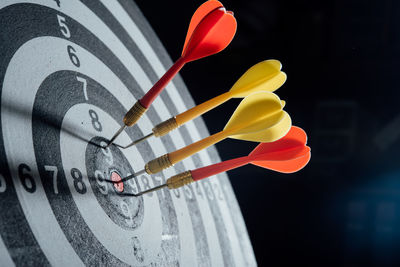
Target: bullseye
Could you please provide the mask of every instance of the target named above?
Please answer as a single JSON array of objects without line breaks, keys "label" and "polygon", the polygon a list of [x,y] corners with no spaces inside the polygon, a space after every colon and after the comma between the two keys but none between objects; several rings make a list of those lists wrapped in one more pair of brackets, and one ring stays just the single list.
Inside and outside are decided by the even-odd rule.
[{"label": "bullseye", "polygon": [[114,187],[118,192],[123,192],[124,190],[124,186],[121,180],[122,180],[121,176],[116,172],[112,172],[111,175],[111,181],[113,181]]}]

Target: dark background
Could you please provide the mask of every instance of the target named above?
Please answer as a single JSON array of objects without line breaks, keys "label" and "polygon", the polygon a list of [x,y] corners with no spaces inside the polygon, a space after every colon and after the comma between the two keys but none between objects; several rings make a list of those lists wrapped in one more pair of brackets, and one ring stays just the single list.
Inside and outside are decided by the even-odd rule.
[{"label": "dark background", "polygon": [[[306,130],[312,150],[312,158],[307,167],[298,173],[287,175],[276,173],[254,166],[248,166],[228,172],[244,217],[259,266],[293,264],[358,266],[400,264],[400,161],[399,157],[400,141],[399,79],[398,75],[399,59],[400,1],[381,1],[349,0],[327,1],[242,0],[238,1],[222,1],[226,8],[233,11],[238,22],[237,34],[229,47],[219,54],[189,64],[180,72],[196,103],[200,103],[229,89],[244,71],[259,61],[273,58],[281,61],[289,79],[276,93],[288,103],[285,108],[291,116],[294,124]],[[180,56],[189,21],[194,11],[203,1],[143,1],[136,1],[174,61]],[[206,114],[204,118],[211,133],[220,131],[240,100],[232,100],[219,108]],[[247,154],[255,147],[254,143],[227,139],[216,146],[223,160]]]}]

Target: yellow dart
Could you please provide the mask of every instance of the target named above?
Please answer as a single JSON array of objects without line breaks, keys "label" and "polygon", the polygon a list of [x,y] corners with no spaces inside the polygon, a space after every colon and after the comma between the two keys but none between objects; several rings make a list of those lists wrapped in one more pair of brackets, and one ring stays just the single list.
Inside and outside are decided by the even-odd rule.
[{"label": "yellow dart", "polygon": [[264,91],[268,91],[273,92],[283,85],[286,80],[286,74],[281,71],[282,65],[278,60],[265,60],[253,66],[244,73],[228,92],[222,94],[211,99],[188,110],[157,125],[153,128],[151,133],[139,139],[124,147],[117,145],[122,148],[127,148],[143,141],[152,136],[159,137],[163,136],[189,121],[194,119],[199,116],[233,98],[243,98],[255,92]]},{"label": "yellow dart", "polygon": [[145,172],[149,174],[157,173],[210,146],[229,137],[236,139],[259,142],[272,142],[277,140],[284,136],[289,130],[291,126],[291,120],[289,115],[283,109],[284,101],[281,101],[277,95],[271,92],[261,91],[249,95],[243,99],[233,114],[223,130],[217,133],[192,144],[170,153],[166,154],[151,161],[146,164],[144,170],[136,173],[135,176]]}]

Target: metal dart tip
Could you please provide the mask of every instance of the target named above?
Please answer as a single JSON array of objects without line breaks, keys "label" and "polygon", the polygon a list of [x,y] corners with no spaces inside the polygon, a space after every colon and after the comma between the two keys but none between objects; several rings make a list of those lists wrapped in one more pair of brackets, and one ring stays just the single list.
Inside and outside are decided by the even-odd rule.
[{"label": "metal dart tip", "polygon": [[141,138],[134,141],[128,145],[127,146],[123,146],[116,144],[118,147],[125,149],[140,143],[145,140],[154,135],[154,133],[151,133]]},{"label": "metal dart tip", "polygon": [[105,149],[109,147],[122,132],[126,127],[126,125],[123,125],[114,135],[110,140],[106,146],[104,147]]},{"label": "metal dart tip", "polygon": [[146,171],[145,169],[144,169],[140,171],[135,173],[134,175],[137,176],[141,175],[147,172]]},{"label": "metal dart tip", "polygon": [[146,172],[144,168],[143,170],[140,171],[125,177],[120,180],[123,182],[124,182],[140,175],[145,173]]},{"label": "metal dart tip", "polygon": [[140,192],[136,194],[132,193],[128,193],[122,194],[125,196],[131,196],[138,197],[144,194],[152,192],[163,188],[163,187],[167,187],[167,184],[163,184],[158,186],[157,186],[147,190]]}]

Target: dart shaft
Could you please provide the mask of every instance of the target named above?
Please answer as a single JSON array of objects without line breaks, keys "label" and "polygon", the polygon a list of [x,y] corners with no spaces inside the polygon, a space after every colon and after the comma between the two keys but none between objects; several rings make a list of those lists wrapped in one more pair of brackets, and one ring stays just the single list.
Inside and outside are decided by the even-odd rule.
[{"label": "dart shaft", "polygon": [[232,94],[229,92],[227,92],[220,95],[200,104],[180,114],[175,117],[178,126],[180,126],[193,119],[201,115],[231,99]]},{"label": "dart shaft", "polygon": [[159,137],[163,136],[182,125],[191,120],[222,104],[230,99],[232,94],[229,92],[227,92],[211,99],[186,111],[182,113],[177,115],[177,116],[163,122],[154,127],[153,130],[154,136]]},{"label": "dart shaft", "polygon": [[176,151],[163,155],[157,158],[150,161],[145,165],[145,169],[146,173],[150,174],[154,174],[159,172],[165,169],[170,167],[184,159],[196,153],[201,150],[206,148],[226,138],[230,134],[226,131],[222,131],[199,141]]},{"label": "dart shaft", "polygon": [[245,157],[242,157],[225,161],[211,165],[196,169],[191,171],[192,176],[194,181],[197,181],[214,175],[234,169],[248,164],[250,161],[248,156],[243,156]]},{"label": "dart shaft", "polygon": [[170,68],[161,78],[139,101],[143,107],[148,108],[157,97],[167,85],[185,64],[185,61],[183,57],[180,57]]},{"label": "dart shaft", "polygon": [[169,159],[171,163],[171,164],[175,164],[188,157],[214,144],[215,144],[224,139],[228,136],[228,132],[224,131],[222,131],[215,134],[205,138],[173,152],[169,153]]}]

